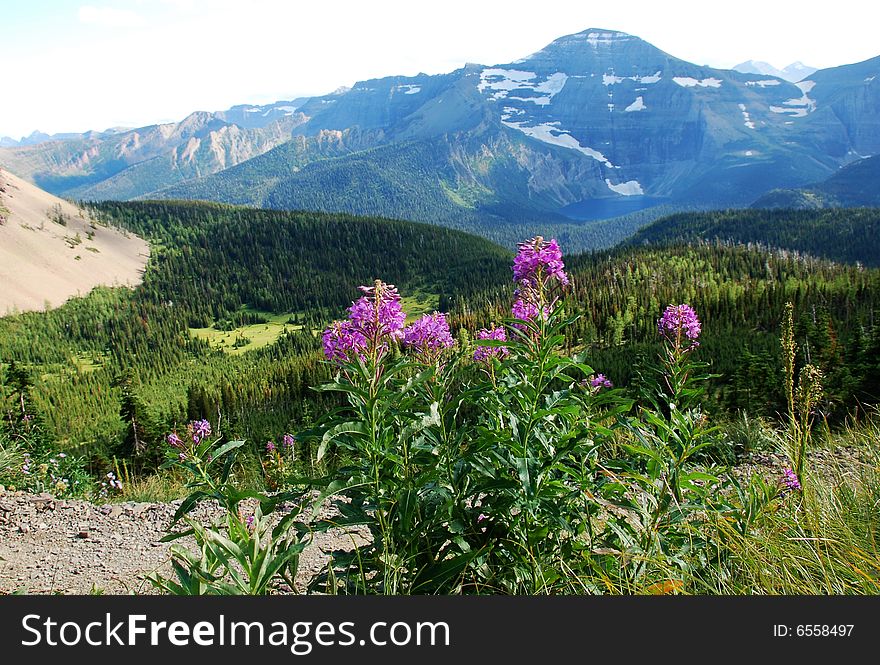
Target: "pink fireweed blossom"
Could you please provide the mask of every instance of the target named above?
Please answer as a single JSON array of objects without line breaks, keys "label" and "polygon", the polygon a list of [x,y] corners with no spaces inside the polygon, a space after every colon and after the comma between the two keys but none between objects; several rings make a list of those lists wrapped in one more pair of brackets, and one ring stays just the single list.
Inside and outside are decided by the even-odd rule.
[{"label": "pink fireweed blossom", "polygon": [[275,445],[272,441],[268,441],[265,446],[267,453],[272,453],[276,450],[276,446]]},{"label": "pink fireweed blossom", "polygon": [[[538,318],[539,310],[538,305],[528,300],[520,299],[514,301],[511,311],[512,316],[517,319],[525,321],[533,321]],[[547,306],[541,308],[544,320],[548,319],[549,313]]]},{"label": "pink fireweed blossom", "polygon": [[797,476],[791,468],[783,468],[783,476],[781,481],[783,493],[790,491],[800,491],[802,488],[801,484]]},{"label": "pink fireweed blossom", "polygon": [[399,295],[395,286],[376,280],[372,287],[360,286],[359,288],[365,295],[353,302],[348,310],[349,315],[346,320],[334,322],[323,334],[322,338],[324,354],[328,360],[338,362],[350,362],[356,357],[363,361],[369,356],[383,355],[389,348],[391,340],[399,340],[404,336],[402,331],[406,316],[402,309]]},{"label": "pink fireweed blossom", "polygon": [[167,443],[172,447],[177,448],[181,448],[183,443],[179,436],[178,436],[176,432],[171,432],[167,437]]},{"label": "pink fireweed blossom", "polygon": [[600,389],[603,388],[612,388],[613,384],[605,375],[600,373],[594,378],[590,382],[592,387]]},{"label": "pink fireweed blossom", "polygon": [[211,425],[207,420],[203,419],[204,420],[193,421],[191,424],[193,442],[198,443],[206,437],[211,435]]},{"label": "pink fireweed blossom", "polygon": [[426,314],[410,325],[403,329],[403,345],[410,349],[422,360],[428,363],[434,363],[443,351],[454,346],[455,342],[451,334],[449,326],[443,313],[435,312],[431,315]]},{"label": "pink fireweed blossom", "polygon": [[556,240],[552,238],[548,243],[540,235],[529,240],[518,244],[518,252],[514,260],[513,267],[514,281],[518,283],[526,283],[533,287],[537,286],[543,282],[555,280],[564,286],[569,283],[568,277],[564,270],[561,251]]},{"label": "pink fireweed blossom", "polygon": [[[503,358],[509,356],[509,349],[503,346],[481,346],[476,347],[474,354],[474,360],[478,362],[487,363],[494,357]],[[479,330],[476,334],[476,339],[481,340],[492,340],[506,342],[507,340],[506,332],[504,328],[492,326],[492,328]]]},{"label": "pink fireweed blossom", "polygon": [[282,443],[284,450],[289,450],[293,448],[295,443],[295,437],[289,433],[283,434]]},{"label": "pink fireweed blossom", "polygon": [[360,331],[356,330],[354,324],[349,320],[333,322],[328,329],[323,332],[322,340],[324,353],[327,360],[338,362],[343,361],[349,361],[356,357],[364,359],[367,348],[367,339]]},{"label": "pink fireweed blossom", "polygon": [[365,295],[355,301],[349,309],[349,318],[357,330],[361,332],[367,339],[378,342],[379,338],[387,336],[397,339],[402,338],[402,330],[406,317],[402,309],[398,292],[395,286],[376,280],[373,287],[362,286],[358,287]]},{"label": "pink fireweed blossom", "polygon": [[[698,338],[701,332],[701,324],[693,308],[686,304],[668,305],[658,322],[658,330],[661,335],[674,344],[676,349],[690,349],[699,345]],[[691,342],[685,348],[685,338]]]}]

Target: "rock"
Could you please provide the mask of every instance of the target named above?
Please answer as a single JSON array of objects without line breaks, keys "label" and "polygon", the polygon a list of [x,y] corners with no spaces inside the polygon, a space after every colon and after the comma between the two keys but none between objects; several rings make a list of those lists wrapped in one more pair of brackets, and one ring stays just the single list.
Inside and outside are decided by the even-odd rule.
[{"label": "rock", "polygon": [[6,489],[4,485],[0,485],[0,495],[2,495],[6,493]]},{"label": "rock", "polygon": [[55,500],[52,495],[44,492],[38,495],[30,497],[28,501],[32,505],[39,511],[48,510],[55,510]]},{"label": "rock", "polygon": [[27,523],[21,523],[18,528],[19,533],[24,533],[22,534],[29,533],[31,530],[31,526]]}]

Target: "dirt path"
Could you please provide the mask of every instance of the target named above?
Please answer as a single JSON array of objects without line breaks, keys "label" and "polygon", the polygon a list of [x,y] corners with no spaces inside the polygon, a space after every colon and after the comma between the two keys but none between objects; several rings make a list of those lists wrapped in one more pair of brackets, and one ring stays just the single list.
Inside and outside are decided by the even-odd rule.
[{"label": "dirt path", "polygon": [[[169,543],[161,543],[178,503],[164,504],[127,502],[99,505],[79,500],[57,500],[48,495],[34,495],[21,492],[0,494],[0,593],[61,594],[86,594],[98,591],[106,594],[155,593],[155,588],[144,578],[151,572],[159,571],[171,575]],[[352,536],[338,530],[316,535],[301,557],[297,583],[301,590],[325,566],[330,550],[352,547]],[[192,514],[201,521],[207,522],[222,515],[219,511],[203,505]]]}]

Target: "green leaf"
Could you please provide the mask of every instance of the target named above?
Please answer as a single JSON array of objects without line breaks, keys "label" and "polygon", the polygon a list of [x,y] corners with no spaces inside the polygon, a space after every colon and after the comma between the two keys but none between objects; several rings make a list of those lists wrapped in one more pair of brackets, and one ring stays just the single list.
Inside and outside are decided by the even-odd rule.
[{"label": "green leaf", "polygon": [[320,462],[326,452],[326,448],[333,439],[341,434],[351,433],[358,434],[366,434],[365,426],[360,422],[353,421],[341,423],[327,430],[322,437],[321,443],[317,452],[316,461]]}]

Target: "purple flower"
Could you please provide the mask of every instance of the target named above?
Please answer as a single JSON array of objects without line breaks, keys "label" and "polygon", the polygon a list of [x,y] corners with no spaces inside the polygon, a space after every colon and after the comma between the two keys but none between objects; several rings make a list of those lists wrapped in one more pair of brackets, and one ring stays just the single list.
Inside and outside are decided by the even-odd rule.
[{"label": "purple flower", "polygon": [[121,491],[122,489],[122,484],[120,480],[116,478],[115,474],[112,472],[108,472],[105,477],[108,479],[107,484],[112,488]]},{"label": "purple flower", "polygon": [[266,444],[266,450],[269,454],[270,453],[274,452],[276,450],[276,446],[275,445],[272,441],[268,441]]},{"label": "purple flower", "polygon": [[701,324],[693,308],[686,304],[676,306],[672,305],[667,306],[662,316],[658,321],[658,329],[661,335],[675,342],[680,347],[682,334],[695,343],[701,332]]},{"label": "purple flower", "polygon": [[605,377],[605,375],[600,373],[596,377],[592,379],[591,384],[592,388],[612,388],[613,384],[610,380]]},{"label": "purple flower", "polygon": [[283,435],[282,442],[284,449],[288,450],[293,448],[295,441],[295,437],[292,435],[287,433]]},{"label": "purple flower", "polygon": [[176,432],[171,432],[167,437],[167,442],[171,447],[178,448],[182,447],[183,442],[177,434]]},{"label": "purple flower", "polygon": [[480,513],[477,518],[477,521],[478,523],[486,519],[488,519],[488,515],[481,513]]},{"label": "purple flower", "polygon": [[801,490],[802,488],[801,484],[796,474],[789,468],[784,468],[783,471],[782,485],[784,491]]},{"label": "purple flower", "polygon": [[[474,352],[474,360],[481,362],[488,363],[491,357],[505,357],[509,355],[509,349],[503,346],[478,346]],[[494,326],[489,329],[482,329],[477,332],[476,337],[479,340],[484,340],[507,341],[506,332],[504,328]]]},{"label": "purple flower", "polygon": [[211,426],[208,420],[202,419],[204,420],[194,421],[191,423],[192,427],[192,437],[194,442],[198,443],[206,437],[211,435]]},{"label": "purple flower", "polygon": [[245,521],[246,522],[246,526],[248,530],[252,530],[254,527],[255,516],[252,514],[247,517]]},{"label": "purple flower", "polygon": [[376,342],[382,337],[389,336],[398,339],[402,337],[402,330],[406,316],[402,309],[400,302],[400,297],[395,286],[376,280],[373,287],[362,286],[358,287],[365,295],[355,301],[349,309],[350,314],[349,319],[357,330],[367,338]]},{"label": "purple flower", "polygon": [[334,362],[349,361],[355,356],[364,359],[367,346],[367,338],[358,330],[350,320],[333,322],[328,329],[324,331],[322,338],[324,354],[327,359]]},{"label": "purple flower", "polygon": [[[525,321],[533,321],[538,317],[539,309],[537,305],[527,300],[517,299],[512,306],[511,312],[513,317]],[[546,305],[543,309],[543,317],[546,321],[549,315]]]},{"label": "purple flower", "polygon": [[426,314],[410,325],[403,329],[403,344],[412,350],[424,360],[433,361],[446,349],[451,348],[455,343],[450,331],[449,326],[443,313],[435,312],[431,315]]},{"label": "purple flower", "polygon": [[565,286],[570,282],[564,270],[564,265],[560,248],[556,240],[552,239],[547,243],[541,236],[537,236],[518,245],[518,252],[514,260],[513,267],[514,282],[525,283],[534,286],[546,279],[555,279]]}]

